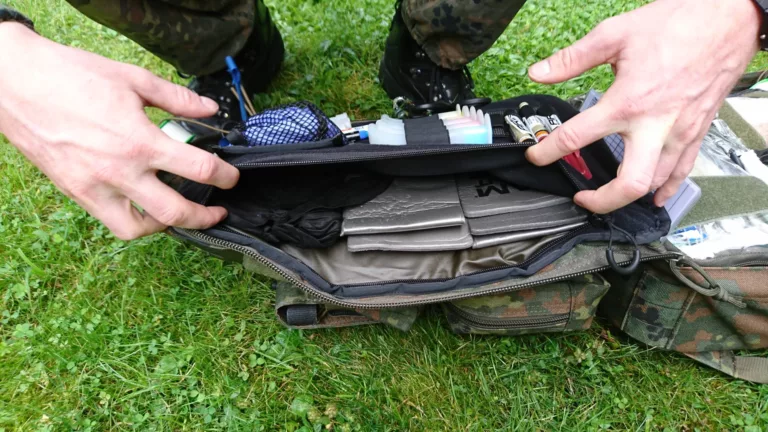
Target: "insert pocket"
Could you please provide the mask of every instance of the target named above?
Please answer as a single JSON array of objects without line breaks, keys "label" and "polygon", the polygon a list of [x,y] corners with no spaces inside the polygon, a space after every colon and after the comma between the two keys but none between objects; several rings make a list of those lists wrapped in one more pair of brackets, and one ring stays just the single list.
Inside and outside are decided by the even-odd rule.
[{"label": "insert pocket", "polygon": [[452,331],[459,334],[479,334],[516,335],[565,332],[588,329],[591,325],[599,302],[609,289],[609,284],[598,273],[579,277],[562,282],[524,289],[504,294],[466,299],[444,304],[443,308]]}]

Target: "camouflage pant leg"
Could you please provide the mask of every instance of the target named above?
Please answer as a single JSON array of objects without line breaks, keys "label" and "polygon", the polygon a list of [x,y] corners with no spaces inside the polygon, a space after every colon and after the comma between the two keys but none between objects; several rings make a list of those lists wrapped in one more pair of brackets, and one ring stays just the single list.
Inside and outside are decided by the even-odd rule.
[{"label": "camouflage pant leg", "polygon": [[458,69],[466,65],[491,47],[503,32],[525,2],[525,0],[403,0],[402,11],[405,23],[412,35],[434,62],[448,69]]},{"label": "camouflage pant leg", "polygon": [[236,55],[247,43],[258,52],[266,53],[277,29],[272,21],[268,9],[260,0],[66,0],[88,17],[123,34],[184,73],[194,75],[205,75],[224,68],[224,57]]}]

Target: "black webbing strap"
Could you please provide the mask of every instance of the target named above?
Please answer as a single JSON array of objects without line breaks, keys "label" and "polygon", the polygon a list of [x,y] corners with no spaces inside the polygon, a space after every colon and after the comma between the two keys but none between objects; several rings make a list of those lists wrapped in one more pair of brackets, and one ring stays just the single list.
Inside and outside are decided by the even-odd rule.
[{"label": "black webbing strap", "polygon": [[406,138],[406,142],[410,145],[446,145],[450,144],[450,139],[448,131],[442,121],[436,116],[430,116],[421,118],[404,120],[404,127]]}]

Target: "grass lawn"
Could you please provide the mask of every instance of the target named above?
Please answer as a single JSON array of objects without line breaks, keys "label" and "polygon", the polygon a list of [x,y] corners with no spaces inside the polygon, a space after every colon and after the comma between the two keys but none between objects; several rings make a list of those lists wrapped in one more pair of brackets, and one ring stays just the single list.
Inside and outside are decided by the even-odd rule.
[{"label": "grass lawn", "polygon": [[[677,355],[653,351],[623,340],[599,325],[581,334],[511,338],[454,336],[437,312],[427,312],[410,333],[379,327],[307,332],[285,330],[273,318],[273,295],[268,282],[160,235],[128,243],[117,240],[99,223],[67,199],[0,137],[0,412],[0,431],[31,430],[323,430],[563,430],[586,429],[649,430],[768,430],[768,387],[733,381]],[[376,82],[377,67],[393,9],[391,0],[270,0],[274,16],[283,31],[289,52],[285,69],[271,94],[257,98],[257,108],[300,99],[314,101],[329,113],[347,111],[358,119],[390,111],[391,104]],[[601,68],[560,86],[546,87],[528,81],[526,66],[579,38],[601,19],[639,6],[644,1],[608,0],[602,2],[530,0],[496,46],[472,66],[480,94],[498,99],[523,93],[546,92],[565,97],[610,85],[610,69]],[[61,0],[10,0],[10,4],[34,18],[41,33],[57,41],[145,67],[166,78],[180,82],[171,68],[113,31],[89,21]],[[768,61],[763,54],[751,69],[766,68]]]}]

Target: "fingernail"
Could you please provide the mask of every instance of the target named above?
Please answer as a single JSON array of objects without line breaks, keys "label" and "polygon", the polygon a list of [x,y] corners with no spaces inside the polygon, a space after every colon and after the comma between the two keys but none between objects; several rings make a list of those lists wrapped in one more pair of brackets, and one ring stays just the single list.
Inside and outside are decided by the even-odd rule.
[{"label": "fingernail", "polygon": [[544,77],[549,74],[551,69],[549,59],[547,59],[534,64],[530,67],[529,74],[535,77]]},{"label": "fingernail", "polygon": [[218,110],[219,106],[214,100],[207,97],[201,97],[204,106],[209,109],[212,110]]}]

